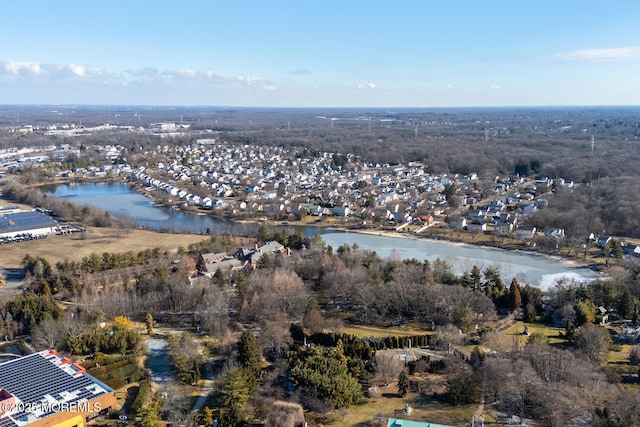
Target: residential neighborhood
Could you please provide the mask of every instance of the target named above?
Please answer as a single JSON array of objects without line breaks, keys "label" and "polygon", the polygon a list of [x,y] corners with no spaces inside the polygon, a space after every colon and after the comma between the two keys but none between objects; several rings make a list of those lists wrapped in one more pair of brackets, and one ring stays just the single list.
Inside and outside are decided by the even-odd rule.
[{"label": "residential neighborhood", "polygon": [[[605,198],[625,185],[594,188],[594,182],[565,175],[533,159],[518,160],[490,172],[481,162],[444,166],[417,152],[402,159],[339,149],[340,126],[351,126],[350,137],[371,122],[364,116],[332,120],[337,132],[314,129],[328,144],[275,143],[297,137],[286,122],[278,130],[254,131],[252,121],[240,131],[210,131],[196,120],[164,121],[159,116],[138,126],[33,125],[20,131],[5,128],[6,143],[0,149],[3,201],[0,211],[0,237],[4,278],[0,278],[6,300],[0,308],[7,358],[55,348],[114,390],[117,410],[97,423],[132,425],[158,417],[172,425],[259,425],[284,427],[310,425],[461,425],[525,423],[531,425],[567,425],[567,419],[614,419],[582,398],[580,406],[563,416],[560,384],[574,393],[578,386],[538,370],[537,360],[560,355],[589,374],[584,380],[609,384],[638,383],[631,370],[638,359],[638,309],[633,274],[640,251],[636,233],[620,234],[631,218],[628,204]],[[489,162],[496,156],[469,142],[463,155]],[[521,389],[522,364],[532,367],[523,375],[541,379],[534,389]],[[523,408],[523,392],[554,397]],[[598,377],[604,368],[625,360],[615,368],[620,377]],[[490,258],[454,257],[469,250],[491,253]],[[595,194],[608,201],[607,209],[593,210]],[[380,126],[403,126],[403,120],[380,118]],[[181,232],[173,223],[194,220],[198,224]],[[450,120],[433,120],[423,126],[458,126]],[[382,150],[392,149],[395,142],[377,138]]]}]

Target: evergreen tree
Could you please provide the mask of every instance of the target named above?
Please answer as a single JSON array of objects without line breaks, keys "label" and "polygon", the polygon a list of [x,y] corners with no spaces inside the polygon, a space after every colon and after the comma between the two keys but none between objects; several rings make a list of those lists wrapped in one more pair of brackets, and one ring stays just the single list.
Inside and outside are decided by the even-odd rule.
[{"label": "evergreen tree", "polygon": [[267,269],[271,267],[272,267],[273,263],[269,254],[265,253],[260,256],[260,257],[257,262],[257,267],[261,269]]},{"label": "evergreen tree", "polygon": [[457,308],[454,313],[454,321],[455,325],[465,332],[470,330],[472,327],[474,319],[474,312],[469,304],[466,304]]},{"label": "evergreen tree", "polygon": [[245,369],[256,380],[260,378],[262,370],[262,361],[261,350],[254,335],[249,330],[245,330],[238,341],[238,361],[241,367]]},{"label": "evergreen tree", "polygon": [[473,289],[479,289],[481,285],[481,272],[479,268],[475,265],[472,268],[470,275],[471,287]]},{"label": "evergreen tree", "polygon": [[155,399],[145,407],[138,411],[138,415],[141,419],[141,423],[142,427],[158,427],[160,422],[160,402],[157,398],[153,398]]},{"label": "evergreen tree", "polygon": [[221,398],[221,402],[226,411],[222,415],[222,419],[223,425],[235,426],[240,424],[244,419],[244,409],[247,402],[252,393],[247,382],[247,371],[243,368],[235,368],[228,371],[223,382],[223,393]]},{"label": "evergreen tree", "polygon": [[520,286],[515,278],[513,278],[509,290],[509,308],[516,309],[520,307],[522,303],[522,298],[520,290]]},{"label": "evergreen tree", "polygon": [[620,295],[617,306],[617,310],[619,315],[624,319],[628,319],[632,318],[634,313],[636,304],[635,299],[629,291],[625,291],[624,293]]},{"label": "evergreen tree", "polygon": [[145,322],[148,336],[149,335],[153,335],[153,318],[151,314],[152,313],[147,313],[146,317],[145,318]]},{"label": "evergreen tree", "polygon": [[213,277],[213,281],[216,285],[221,286],[225,284],[225,279],[224,274],[220,268],[218,268],[214,273]]},{"label": "evergreen tree", "polygon": [[205,425],[205,426],[209,426],[213,425],[214,421],[214,414],[213,409],[208,406],[205,406],[202,412],[201,417],[201,423]]},{"label": "evergreen tree", "polygon": [[241,271],[239,271],[234,274],[233,279],[233,283],[235,286],[236,291],[241,298],[245,295],[247,288],[247,278],[245,274]]},{"label": "evergreen tree", "polygon": [[267,241],[269,237],[269,233],[267,228],[265,224],[263,223],[262,223],[258,226],[256,238],[261,242],[265,242]]},{"label": "evergreen tree", "polygon": [[572,341],[575,337],[575,326],[574,326],[572,321],[567,319],[567,323],[565,329],[565,337],[566,337],[568,341]]},{"label": "evergreen tree", "polygon": [[294,384],[305,389],[312,395],[316,396],[323,401],[330,402],[335,407],[348,407],[358,402],[363,393],[357,380],[350,374],[349,369],[343,362],[342,358],[334,349],[324,349],[312,346],[313,347],[302,348],[290,354],[291,372],[292,379]]},{"label": "evergreen tree", "polygon": [[449,380],[447,391],[445,395],[446,399],[453,405],[461,405],[475,403],[479,400],[482,392],[482,388],[474,378],[470,377],[454,377]]},{"label": "evergreen tree", "polygon": [[398,380],[398,394],[401,398],[406,396],[409,390],[409,379],[405,370],[403,370],[400,374]]},{"label": "evergreen tree", "polygon": [[486,355],[482,352],[481,352],[478,346],[475,346],[471,354],[470,359],[470,364],[475,368],[479,368],[482,364]]},{"label": "evergreen tree", "polygon": [[576,306],[576,322],[578,326],[580,326],[586,323],[594,323],[596,319],[596,308],[594,303],[589,300],[581,300]]}]

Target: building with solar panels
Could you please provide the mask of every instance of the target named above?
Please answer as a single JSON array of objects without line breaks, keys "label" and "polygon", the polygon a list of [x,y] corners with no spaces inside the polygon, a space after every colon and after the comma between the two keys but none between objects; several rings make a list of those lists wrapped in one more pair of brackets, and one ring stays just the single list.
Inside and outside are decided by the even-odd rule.
[{"label": "building with solar panels", "polygon": [[38,210],[26,211],[11,213],[0,213],[0,238],[9,239],[24,236],[40,237],[55,233],[55,230],[58,224],[50,215]]},{"label": "building with solar panels", "polygon": [[84,368],[57,354],[56,350],[47,350],[5,362],[0,364],[0,427],[83,427],[88,420],[97,416],[106,414],[117,406],[114,390],[86,373]]}]

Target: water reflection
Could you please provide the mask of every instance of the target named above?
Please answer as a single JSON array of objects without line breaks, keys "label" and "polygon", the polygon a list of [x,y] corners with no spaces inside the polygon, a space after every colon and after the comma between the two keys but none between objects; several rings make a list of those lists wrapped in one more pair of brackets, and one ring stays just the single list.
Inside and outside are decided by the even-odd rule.
[{"label": "water reflection", "polygon": [[[489,266],[497,268],[506,280],[515,277],[545,289],[554,285],[557,280],[587,280],[596,277],[593,271],[534,253],[511,251],[423,239],[399,238],[338,231],[315,227],[291,226],[284,227],[287,231],[294,230],[301,231],[307,238],[320,233],[325,242],[335,249],[344,244],[351,246],[355,244],[362,249],[373,250],[381,257],[397,256],[402,259],[414,258],[420,261],[442,259],[450,263],[457,274],[467,272],[475,265],[482,269]],[[60,185],[50,189],[49,193],[58,197],[67,198],[76,203],[96,206],[115,215],[125,215],[134,219],[139,226],[161,231],[205,233],[222,234],[255,235],[257,225],[214,218],[206,215],[193,215],[171,209],[154,206],[150,199],[132,190],[126,183],[88,183],[73,185]]]}]

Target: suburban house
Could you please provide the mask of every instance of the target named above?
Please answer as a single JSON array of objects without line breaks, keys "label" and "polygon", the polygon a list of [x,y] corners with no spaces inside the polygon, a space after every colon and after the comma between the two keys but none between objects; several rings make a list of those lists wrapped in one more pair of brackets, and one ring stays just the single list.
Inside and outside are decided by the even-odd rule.
[{"label": "suburban house", "polygon": [[545,236],[549,236],[554,237],[560,239],[565,237],[565,231],[564,229],[554,228],[548,228],[543,231],[543,232]]},{"label": "suburban house", "polygon": [[625,254],[630,255],[637,256],[635,257],[640,257],[640,245],[637,245],[628,243],[624,245],[623,249]]},{"label": "suburban house", "polygon": [[452,218],[448,223],[449,228],[458,229],[463,230],[461,229],[466,229],[468,225],[467,223],[467,219],[465,218]]},{"label": "suburban house", "polygon": [[598,237],[596,241],[597,247],[602,248],[603,248],[612,240],[611,236],[604,235],[602,236],[598,236]]},{"label": "suburban house", "polygon": [[499,223],[494,225],[493,235],[494,234],[504,236],[508,235],[512,232],[513,228],[513,224],[511,223]]},{"label": "suburban house", "polygon": [[469,232],[473,232],[478,233],[487,231],[487,224],[483,222],[479,221],[473,221],[467,224],[467,229]]},{"label": "suburban house", "polygon": [[536,233],[536,227],[526,227],[522,226],[524,227],[518,227],[515,232],[515,238],[518,239],[530,239],[534,237]]},{"label": "suburban house", "polygon": [[224,273],[235,270],[242,269],[245,264],[243,261],[233,256],[231,256],[223,252],[221,253],[209,253],[200,255],[197,262],[197,268],[200,274],[207,276],[213,276],[217,270],[221,270]]},{"label": "suburban house", "polygon": [[261,246],[256,245],[252,248],[241,248],[231,255],[225,252],[200,254],[196,263],[196,268],[201,275],[211,277],[219,270],[224,273],[240,270],[249,264],[253,265],[264,254],[284,253],[288,255],[290,253],[288,248],[276,241],[269,241]]},{"label": "suburban house", "polygon": [[264,245],[255,247],[254,254],[275,253],[285,253],[287,250],[285,246],[276,241],[267,241]]},{"label": "suburban house", "polygon": [[61,356],[54,350],[47,350],[0,363],[0,427],[84,427],[89,420],[108,413],[117,406],[114,390],[86,373],[84,368]]}]

